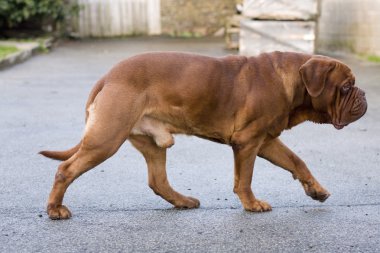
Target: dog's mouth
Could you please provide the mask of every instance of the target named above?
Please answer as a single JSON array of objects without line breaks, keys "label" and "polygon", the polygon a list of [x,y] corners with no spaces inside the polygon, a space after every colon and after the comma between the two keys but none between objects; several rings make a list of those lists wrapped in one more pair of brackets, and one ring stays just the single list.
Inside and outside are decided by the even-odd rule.
[{"label": "dog's mouth", "polygon": [[348,125],[349,124],[341,124],[333,123],[334,127],[338,130],[340,130],[344,128],[344,127]]}]

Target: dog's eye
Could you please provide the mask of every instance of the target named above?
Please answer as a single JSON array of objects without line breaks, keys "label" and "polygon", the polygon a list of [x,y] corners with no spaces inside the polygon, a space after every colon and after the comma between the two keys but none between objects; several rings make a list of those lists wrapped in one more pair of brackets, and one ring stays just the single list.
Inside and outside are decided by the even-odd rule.
[{"label": "dog's eye", "polygon": [[352,87],[350,84],[348,84],[344,85],[341,89],[341,91],[343,94],[347,94]]}]

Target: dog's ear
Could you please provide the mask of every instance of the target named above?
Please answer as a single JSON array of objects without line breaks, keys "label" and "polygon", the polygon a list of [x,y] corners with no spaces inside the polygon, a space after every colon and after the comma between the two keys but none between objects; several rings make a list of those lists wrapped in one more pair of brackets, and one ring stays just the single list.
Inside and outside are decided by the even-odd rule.
[{"label": "dog's ear", "polygon": [[311,97],[318,97],[322,92],[325,86],[326,80],[329,73],[335,66],[334,62],[326,58],[322,57],[313,57],[300,67],[299,72],[301,76],[303,82],[308,92]]}]

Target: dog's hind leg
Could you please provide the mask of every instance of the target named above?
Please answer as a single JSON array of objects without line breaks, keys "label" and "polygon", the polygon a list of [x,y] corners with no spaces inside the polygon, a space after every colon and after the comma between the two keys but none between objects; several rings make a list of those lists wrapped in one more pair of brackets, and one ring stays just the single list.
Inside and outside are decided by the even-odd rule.
[{"label": "dog's hind leg", "polygon": [[178,208],[195,208],[199,207],[200,203],[196,198],[190,197],[185,196],[175,191],[170,185],[167,178],[166,169],[166,148],[159,147],[155,142],[152,137],[141,135],[131,135],[129,139],[134,147],[140,151],[144,157],[146,161],[148,169],[148,178],[149,186],[155,193],[163,198]]},{"label": "dog's hind leg", "polygon": [[133,126],[140,116],[144,107],[144,97],[139,95],[128,93],[127,95],[122,91],[105,87],[95,100],[91,106],[85,132],[79,150],[71,157],[59,165],[48,201],[47,212],[51,219],[65,219],[70,218],[71,214],[69,210],[62,203],[66,190],[73,181],[81,175],[104,161],[115,153],[127,138]]}]

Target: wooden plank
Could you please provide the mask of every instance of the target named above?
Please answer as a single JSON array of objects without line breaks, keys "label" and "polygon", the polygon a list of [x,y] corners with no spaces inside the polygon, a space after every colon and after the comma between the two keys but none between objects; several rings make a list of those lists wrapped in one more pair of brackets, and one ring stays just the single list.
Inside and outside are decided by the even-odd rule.
[{"label": "wooden plank", "polygon": [[239,46],[240,54],[245,55],[257,55],[263,52],[280,51],[292,51],[308,53],[314,53],[315,47],[314,43],[315,41],[315,22],[311,21],[262,21],[245,19],[241,21]]},{"label": "wooden plank", "polygon": [[148,2],[147,6],[148,30],[148,34],[151,35],[157,35],[161,34],[161,4],[160,0],[147,0]]},{"label": "wooden plank", "polygon": [[316,20],[318,12],[318,0],[244,0],[243,7],[243,15],[250,18],[254,19],[267,20]]},{"label": "wooden plank", "polygon": [[78,2],[82,7],[78,20],[78,31],[76,31],[80,37],[107,37],[140,34],[161,34],[160,7],[160,0],[114,0],[110,1],[98,0],[78,0]]}]

